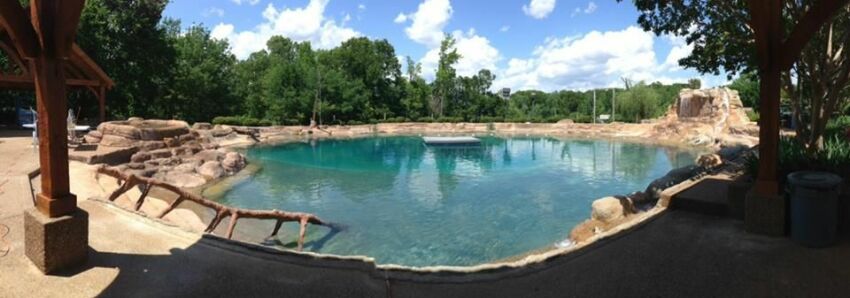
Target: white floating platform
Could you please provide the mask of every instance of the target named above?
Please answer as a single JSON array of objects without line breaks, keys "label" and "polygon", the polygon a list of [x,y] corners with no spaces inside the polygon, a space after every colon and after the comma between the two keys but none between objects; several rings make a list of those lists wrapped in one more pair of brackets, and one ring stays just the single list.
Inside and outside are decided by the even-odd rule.
[{"label": "white floating platform", "polygon": [[478,138],[465,136],[461,136],[459,137],[422,137],[426,145],[479,145],[481,141]]}]

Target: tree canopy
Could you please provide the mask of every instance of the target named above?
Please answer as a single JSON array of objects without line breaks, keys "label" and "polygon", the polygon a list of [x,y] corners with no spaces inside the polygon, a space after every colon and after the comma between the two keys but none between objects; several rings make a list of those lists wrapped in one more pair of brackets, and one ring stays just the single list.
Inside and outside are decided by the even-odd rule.
[{"label": "tree canopy", "polygon": [[[446,35],[440,46],[439,59],[432,82],[427,80],[421,65],[408,56],[400,60],[392,44],[383,39],[353,38],[332,49],[316,49],[308,42],[301,42],[275,35],[267,41],[266,49],[252,54],[244,60],[238,60],[230,53],[227,41],[212,38],[210,31],[200,23],[185,26],[177,20],[161,18],[168,1],[88,0],[81,18],[77,42],[115,81],[116,87],[107,94],[107,113],[109,118],[120,119],[135,116],[150,118],[177,118],[192,122],[213,120],[217,117],[230,116],[225,120],[257,124],[305,125],[312,119],[325,124],[349,124],[409,121],[552,122],[568,118],[578,122],[592,122],[593,90],[565,90],[549,92],[526,90],[504,96],[493,92],[503,86],[493,86],[497,78],[492,70],[482,69],[471,75],[459,75],[456,67],[461,58],[452,35]],[[681,88],[692,87],[696,83],[667,85],[623,80],[629,85],[617,89],[617,120],[634,121],[660,116],[673,101]],[[82,118],[96,119],[98,104],[89,92],[72,92],[70,106],[81,110]],[[597,114],[611,114],[612,94],[610,88],[597,89]],[[27,93],[1,91],[0,99],[4,102],[33,100]],[[0,68],[8,68],[8,63],[0,54]]]}]

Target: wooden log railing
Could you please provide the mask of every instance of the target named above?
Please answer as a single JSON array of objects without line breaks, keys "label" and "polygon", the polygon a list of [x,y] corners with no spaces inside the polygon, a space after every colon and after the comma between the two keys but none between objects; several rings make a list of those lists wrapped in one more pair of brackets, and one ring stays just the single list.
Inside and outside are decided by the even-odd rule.
[{"label": "wooden log railing", "polygon": [[97,172],[117,179],[119,186],[107,199],[114,202],[118,197],[137,186],[142,186],[142,192],[134,207],[136,211],[140,210],[151,189],[157,187],[164,189],[178,195],[178,198],[155,217],[162,218],[187,199],[200,205],[214,210],[216,214],[204,231],[206,233],[212,233],[225,218],[231,217],[226,233],[226,238],[231,239],[237,222],[241,218],[277,220],[270,237],[276,236],[284,222],[298,222],[300,226],[297,250],[301,251],[303,247],[307,223],[335,228],[332,224],[324,221],[311,213],[290,212],[275,210],[253,210],[230,207],[207,199],[198,195],[158,180],[125,173],[116,168],[103,166],[99,168]]}]

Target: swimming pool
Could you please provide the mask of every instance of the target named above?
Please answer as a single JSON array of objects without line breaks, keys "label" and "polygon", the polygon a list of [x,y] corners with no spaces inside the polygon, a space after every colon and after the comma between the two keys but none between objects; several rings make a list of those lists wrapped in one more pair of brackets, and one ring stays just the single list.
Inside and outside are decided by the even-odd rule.
[{"label": "swimming pool", "polygon": [[[447,265],[472,265],[494,261],[549,247],[566,238],[573,227],[589,217],[591,201],[602,197],[642,190],[654,179],[662,176],[671,169],[693,163],[695,153],[687,150],[650,145],[603,140],[560,139],[543,137],[482,137],[479,146],[426,147],[420,137],[395,136],[296,142],[273,146],[257,146],[246,151],[250,162],[262,168],[250,178],[237,184],[218,199],[224,203],[238,207],[309,212],[346,228],[332,231],[324,227],[309,227],[304,250],[341,255],[365,255],[375,258],[378,263],[414,266]],[[279,238],[285,246],[293,247],[298,225],[285,225]]]}]

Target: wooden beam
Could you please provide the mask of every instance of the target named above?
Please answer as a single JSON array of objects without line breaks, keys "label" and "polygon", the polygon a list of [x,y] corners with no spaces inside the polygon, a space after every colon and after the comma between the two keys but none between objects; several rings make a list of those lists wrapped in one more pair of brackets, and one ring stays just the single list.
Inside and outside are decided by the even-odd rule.
[{"label": "wooden beam", "polygon": [[[4,75],[0,74],[0,87],[3,84],[13,85],[31,89],[34,88],[34,80],[32,77],[24,75]],[[67,86],[76,87],[98,87],[102,86],[101,82],[97,80],[90,80],[69,78],[65,80]]]},{"label": "wooden beam", "polygon": [[114,81],[103,71],[104,70],[76,44],[73,44],[71,49],[72,53],[72,59],[75,61],[79,61],[87,67],[80,67],[85,71],[89,71],[94,72],[97,76],[96,78],[104,82],[107,89],[111,89],[114,85]]},{"label": "wooden beam", "polygon": [[0,28],[0,50],[6,53],[6,56],[20,69],[22,74],[29,74],[28,65],[20,55],[15,47],[14,43],[11,38],[6,31]]},{"label": "wooden beam", "polygon": [[850,0],[817,0],[805,14],[805,16],[795,25],[788,38],[782,45],[782,56],[779,58],[778,65],[783,71],[789,69],[798,58],[802,50],[814,34],[841,8],[850,3]]},{"label": "wooden beam", "polygon": [[31,58],[37,56],[40,50],[37,37],[31,23],[26,17],[26,13],[18,0],[0,0],[0,26],[6,29],[12,40],[20,55],[26,58]]},{"label": "wooden beam", "polygon": [[30,10],[32,26],[37,34],[37,37],[43,51],[47,51],[47,56],[63,58],[67,58],[70,52],[75,39],[78,24],[85,0],[31,0],[30,5]]}]

